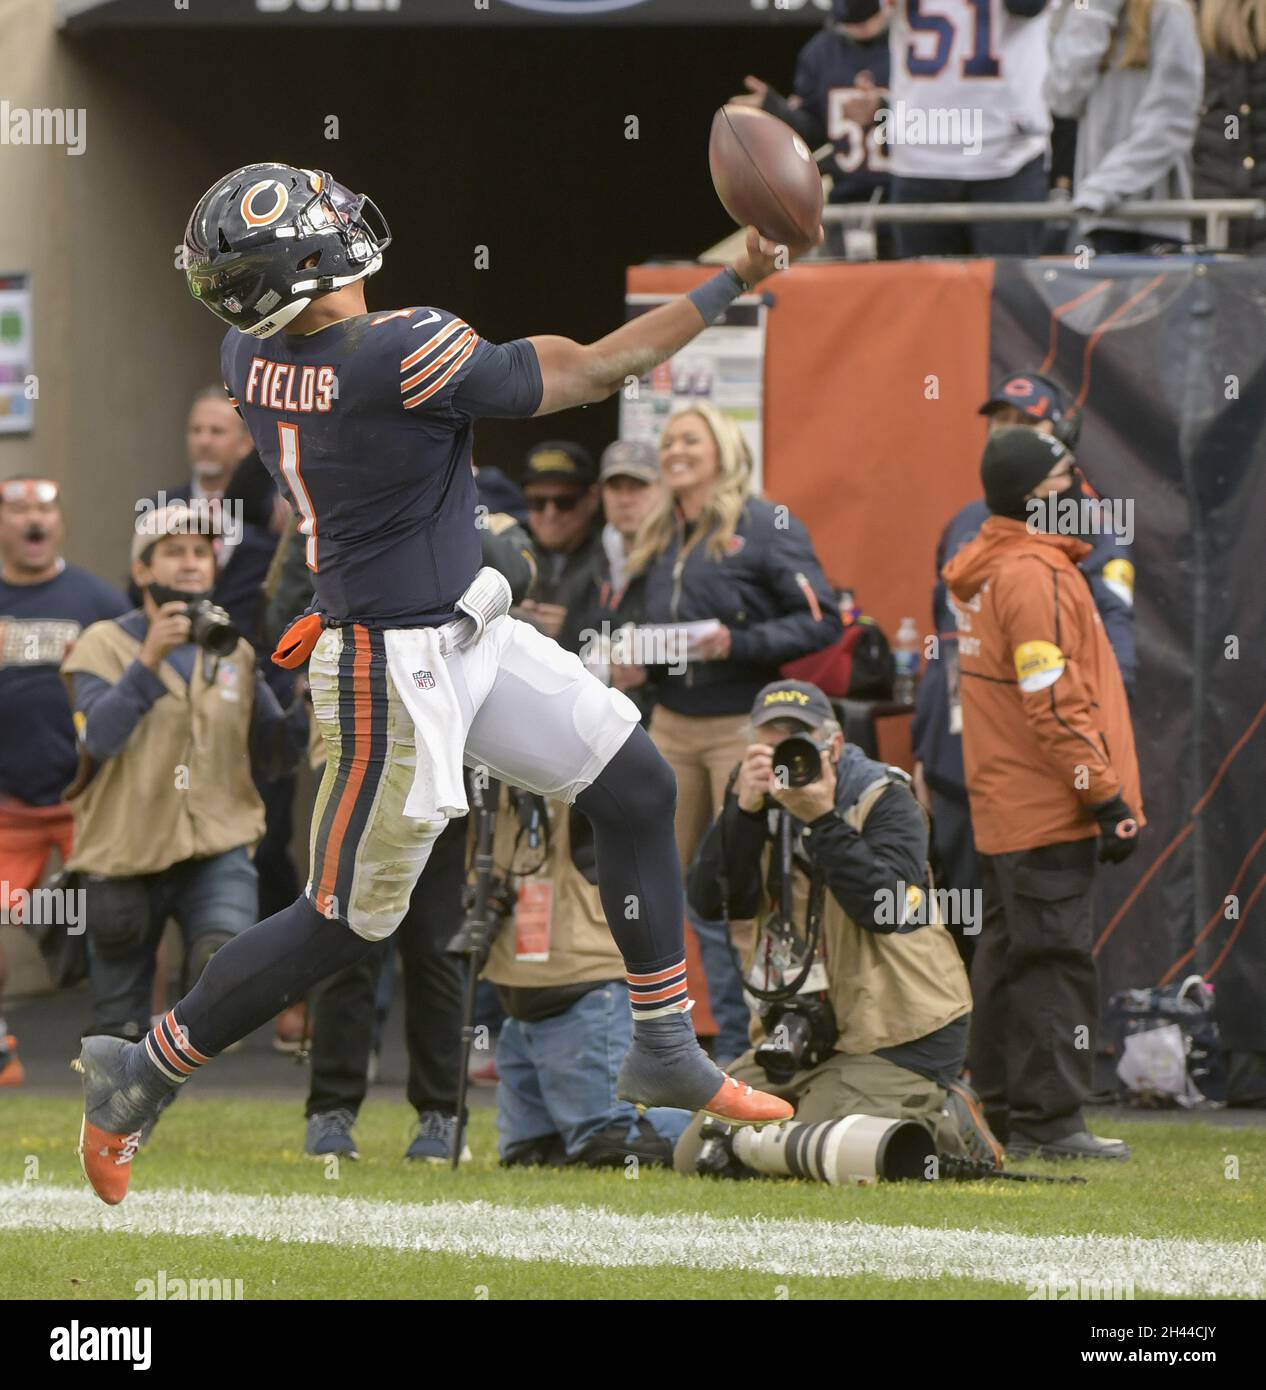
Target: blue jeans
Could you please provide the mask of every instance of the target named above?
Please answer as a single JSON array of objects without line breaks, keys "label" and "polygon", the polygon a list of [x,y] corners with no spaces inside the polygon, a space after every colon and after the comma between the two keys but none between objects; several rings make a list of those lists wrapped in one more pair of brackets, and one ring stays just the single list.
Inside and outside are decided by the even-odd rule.
[{"label": "blue jeans", "polygon": [[[569,1156],[574,1156],[588,1140],[612,1124],[627,1123],[632,1138],[640,1120],[633,1106],[616,1098],[618,1071],[631,1041],[632,1025],[628,986],[617,980],[590,991],[559,1016],[532,1023],[506,1018],[497,1045],[497,1122],[501,1157],[529,1141],[559,1134]],[[660,1136],[674,1145],[692,1117],[686,1110],[648,1109],[644,1118]]]},{"label": "blue jeans", "polygon": [[186,962],[186,988],[191,987],[215,949],[256,922],[258,911],[257,871],[245,846],[208,858],[186,860],[156,874],[117,878],[82,875],[92,1000],[92,1020],[87,1034],[109,1034],[136,1041],[150,1030],[156,951],[167,919],[174,916],[182,931]]},{"label": "blue jeans", "polygon": [[711,1008],[719,1030],[714,1044],[716,1060],[723,1066],[744,1053],[751,1045],[749,1036],[750,1014],[743,993],[742,980],[731,943],[727,924],[723,921],[708,921],[688,907],[687,916],[696,934],[708,987]]}]

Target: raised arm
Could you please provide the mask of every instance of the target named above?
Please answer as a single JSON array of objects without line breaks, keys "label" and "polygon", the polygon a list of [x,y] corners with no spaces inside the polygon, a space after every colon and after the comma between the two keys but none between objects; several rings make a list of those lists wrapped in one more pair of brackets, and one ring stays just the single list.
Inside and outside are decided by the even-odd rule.
[{"label": "raised arm", "polygon": [[640,378],[688,344],[738,296],[780,269],[779,245],[762,239],[755,228],[748,228],[746,249],[731,266],[695,290],[636,318],[588,346],[560,336],[541,336],[528,338],[538,357],[544,392],[535,416],[602,401],[620,389],[629,378]]}]

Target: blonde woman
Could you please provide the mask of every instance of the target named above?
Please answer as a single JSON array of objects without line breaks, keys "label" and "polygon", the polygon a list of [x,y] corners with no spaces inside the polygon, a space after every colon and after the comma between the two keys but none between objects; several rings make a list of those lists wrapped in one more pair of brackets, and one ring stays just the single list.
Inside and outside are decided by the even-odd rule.
[{"label": "blonde woman", "polygon": [[[1200,198],[1266,198],[1266,0],[1203,0],[1199,13],[1199,34],[1205,57],[1205,87],[1194,151],[1196,196]],[[1230,223],[1229,249],[1258,255],[1266,253],[1266,221],[1238,220]]]},{"label": "blonde woman", "polygon": [[1158,218],[1139,223],[1111,217],[1112,210],[1119,202],[1189,199],[1193,192],[1191,152],[1203,84],[1203,61],[1190,0],[1089,0],[1065,4],[1052,20],[1049,67],[1044,88],[1053,115],[1078,120],[1072,204],[1085,215],[1074,231],[1074,240],[1087,243],[1098,253],[1142,252],[1157,243],[1177,244],[1190,239],[1188,219]]},{"label": "blonde woman", "polygon": [[[781,664],[832,644],[843,633],[832,590],[822,572],[805,526],[786,510],[752,493],[750,454],[737,423],[711,405],[701,402],[670,417],[660,438],[659,454],[664,496],[641,528],[629,556],[630,573],[642,576],[645,622],[652,624],[718,619],[720,625],[676,673],[654,670],[656,703],[649,734],[677,777],[676,837],[683,870],[687,869],[710,822],[722,804],[726,781],[743,754],[752,702],[760,688],[779,677]],[[747,1047],[747,1015],[723,932],[690,917],[699,938],[720,1033],[718,1055]]]}]

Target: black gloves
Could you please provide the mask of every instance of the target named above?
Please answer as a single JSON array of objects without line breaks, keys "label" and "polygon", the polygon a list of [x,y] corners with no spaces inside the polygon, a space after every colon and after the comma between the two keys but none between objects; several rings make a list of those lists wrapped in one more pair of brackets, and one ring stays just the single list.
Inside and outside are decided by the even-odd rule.
[{"label": "black gloves", "polygon": [[1091,808],[1099,826],[1100,835],[1099,862],[1121,863],[1133,853],[1137,843],[1138,825],[1133,812],[1119,794],[1111,800]]}]

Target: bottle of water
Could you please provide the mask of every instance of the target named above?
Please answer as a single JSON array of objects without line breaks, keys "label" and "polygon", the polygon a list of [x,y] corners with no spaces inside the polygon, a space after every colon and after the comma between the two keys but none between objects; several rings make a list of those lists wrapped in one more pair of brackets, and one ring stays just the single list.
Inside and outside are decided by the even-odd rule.
[{"label": "bottle of water", "polygon": [[913,618],[907,617],[902,619],[892,646],[895,664],[894,699],[899,704],[913,704],[920,665],[920,647],[918,630]]}]

